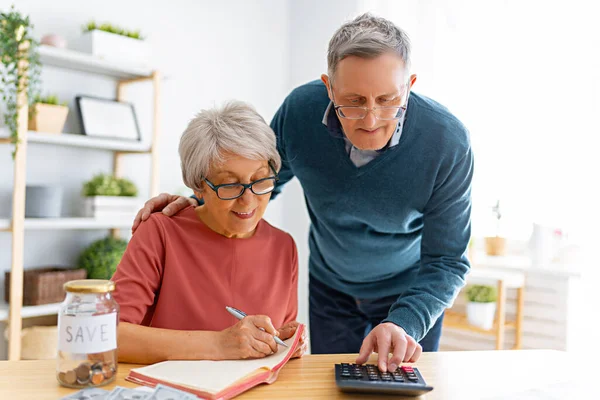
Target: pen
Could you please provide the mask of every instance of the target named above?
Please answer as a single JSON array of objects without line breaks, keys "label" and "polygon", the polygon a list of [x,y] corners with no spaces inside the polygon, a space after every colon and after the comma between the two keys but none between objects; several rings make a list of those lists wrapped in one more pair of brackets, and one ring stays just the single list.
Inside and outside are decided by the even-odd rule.
[{"label": "pen", "polygon": [[[226,310],[235,317],[240,320],[247,316],[248,315],[244,312],[240,310],[233,307],[226,306]],[[275,342],[285,347],[288,347],[288,345],[275,335],[274,338]],[[262,328],[258,328],[263,331],[265,330]]]}]

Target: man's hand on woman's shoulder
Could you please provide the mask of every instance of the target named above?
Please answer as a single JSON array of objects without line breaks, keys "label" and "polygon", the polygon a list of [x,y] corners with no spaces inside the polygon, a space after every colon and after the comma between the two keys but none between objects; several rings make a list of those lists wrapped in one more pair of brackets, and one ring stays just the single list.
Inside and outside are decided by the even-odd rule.
[{"label": "man's hand on woman's shoulder", "polygon": [[186,207],[190,205],[194,206],[198,206],[198,202],[193,198],[165,193],[164,193],[152,198],[145,203],[143,208],[139,210],[135,218],[132,229],[133,234],[140,224],[140,223],[148,219],[151,213],[163,211],[161,212],[167,216],[172,216]]}]

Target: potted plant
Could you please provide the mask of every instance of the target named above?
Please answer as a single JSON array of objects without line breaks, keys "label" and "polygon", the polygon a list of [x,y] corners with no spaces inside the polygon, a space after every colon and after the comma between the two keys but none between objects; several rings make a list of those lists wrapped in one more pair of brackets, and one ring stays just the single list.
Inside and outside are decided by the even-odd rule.
[{"label": "potted plant", "polygon": [[63,129],[68,113],[67,102],[59,102],[57,95],[49,95],[44,97],[40,96],[35,97],[33,106],[31,107],[29,115],[29,130],[48,133],[61,133]]},{"label": "potted plant", "polygon": [[92,243],[80,254],[78,262],[78,267],[87,270],[87,279],[102,279],[106,280],[111,279],[127,247],[127,241],[111,237],[98,240]]},{"label": "potted plant", "polygon": [[22,15],[12,6],[10,11],[0,13],[0,91],[4,106],[4,122],[8,129],[16,151],[18,145],[17,126],[18,111],[23,109],[27,112],[26,104],[21,104],[24,94],[26,94],[28,105],[33,103],[38,93],[41,66],[38,51],[38,43],[32,36],[32,25],[28,17]]},{"label": "potted plant", "polygon": [[506,239],[500,236],[500,221],[502,216],[500,208],[500,202],[499,199],[492,208],[492,212],[496,220],[496,236],[490,236],[485,238],[485,245],[487,255],[495,256],[504,255],[506,252]]},{"label": "potted plant", "polygon": [[124,29],[107,23],[99,24],[91,20],[87,25],[84,26],[82,35],[75,41],[71,43],[71,47],[75,50],[94,55],[100,58],[144,65],[148,63],[150,54],[148,44],[144,39],[138,30],[133,31]]},{"label": "potted plant", "polygon": [[84,183],[82,193],[84,197],[84,216],[96,218],[113,217],[132,218],[143,203],[143,200],[137,197],[138,190],[135,184],[130,180],[123,178],[117,178],[108,174],[98,174],[88,181]]},{"label": "potted plant", "polygon": [[486,285],[472,285],[467,288],[466,294],[468,299],[467,308],[467,319],[469,324],[488,330],[492,328],[494,321],[495,313],[496,309],[497,291],[494,286]]}]

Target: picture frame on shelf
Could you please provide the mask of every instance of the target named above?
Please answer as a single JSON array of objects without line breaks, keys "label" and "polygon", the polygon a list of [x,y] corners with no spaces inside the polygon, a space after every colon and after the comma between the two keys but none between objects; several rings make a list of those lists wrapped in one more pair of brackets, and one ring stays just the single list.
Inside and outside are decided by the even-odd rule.
[{"label": "picture frame on shelf", "polygon": [[129,141],[141,141],[141,134],[135,111],[133,104],[126,102],[122,102],[111,99],[80,95],[75,98],[77,107],[81,131],[82,135],[105,139],[115,139]]}]

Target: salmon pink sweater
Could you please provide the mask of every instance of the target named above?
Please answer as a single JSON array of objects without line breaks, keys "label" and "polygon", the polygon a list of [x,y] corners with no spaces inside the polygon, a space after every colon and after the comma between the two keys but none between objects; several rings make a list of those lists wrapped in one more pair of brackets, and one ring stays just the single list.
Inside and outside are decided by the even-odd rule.
[{"label": "salmon pink sweater", "polygon": [[156,212],[136,230],[112,279],[117,284],[113,295],[120,306],[120,321],[152,327],[179,330],[203,330],[220,331],[236,323],[236,319],[226,311],[225,307],[230,306],[243,310],[249,315],[268,315],[277,329],[287,322],[297,319],[297,288],[298,266],[296,246],[291,236],[261,219],[253,236],[245,239],[226,238],[207,227],[196,215],[194,208],[190,206],[171,218]]}]

